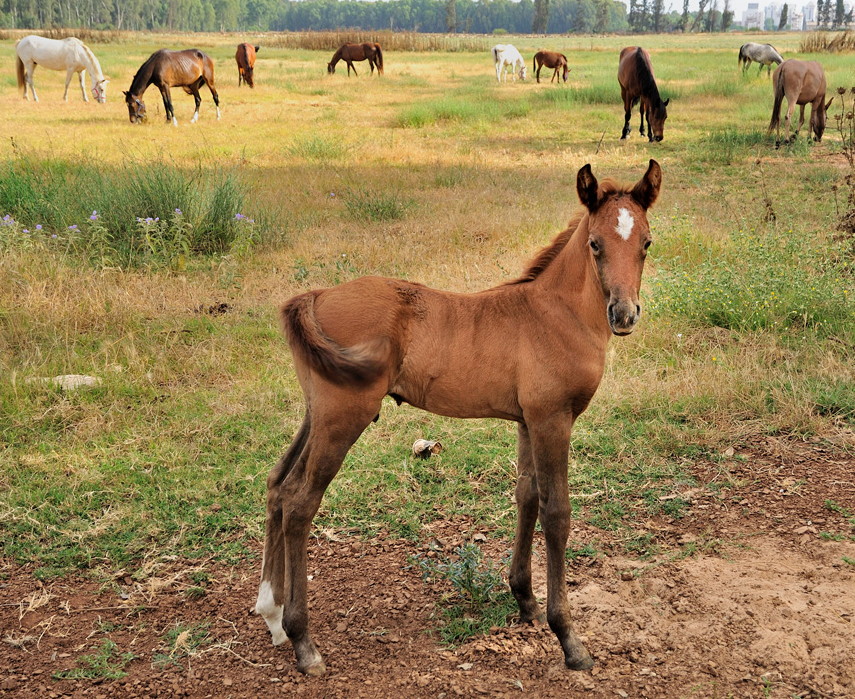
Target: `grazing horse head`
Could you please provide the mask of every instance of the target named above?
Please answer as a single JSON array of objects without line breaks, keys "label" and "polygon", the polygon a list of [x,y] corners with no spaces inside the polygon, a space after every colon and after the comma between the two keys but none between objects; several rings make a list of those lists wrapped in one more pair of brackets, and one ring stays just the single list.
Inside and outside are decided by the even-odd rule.
[{"label": "grazing horse head", "polygon": [[585,165],[577,174],[577,190],[580,200],[589,211],[588,242],[591,257],[596,267],[607,304],[606,309],[607,320],[613,335],[624,336],[632,332],[641,315],[639,291],[644,264],[651,238],[646,212],[657,198],[661,183],[661,169],[657,162],[651,159],[646,173],[630,192],[615,194],[609,183],[599,184],[589,165]]},{"label": "grazing horse head", "polygon": [[563,66],[563,72],[562,74],[563,82],[567,83],[568,79],[570,70],[568,64],[565,62]]},{"label": "grazing horse head", "polygon": [[821,142],[826,126],[826,114],[832,103],[834,98],[832,97],[827,104],[822,101],[820,103],[820,107],[816,109],[812,109],[810,126],[814,134],[815,140],[817,142]]},{"label": "grazing horse head", "polygon": [[330,62],[327,66],[327,70],[328,74],[334,74],[335,72],[335,66],[334,64]]},{"label": "grazing horse head", "polygon": [[654,105],[648,105],[647,116],[648,122],[649,140],[659,142],[663,140],[664,134],[664,127],[667,116],[667,107],[670,101],[670,97],[663,102],[661,101]]},{"label": "grazing horse head", "polygon": [[144,102],[129,91],[122,91],[125,96],[125,101],[129,111],[129,118],[131,123],[139,123],[146,120],[146,108]]},{"label": "grazing horse head", "polygon": [[93,84],[92,91],[93,96],[97,102],[102,103],[106,103],[106,87],[109,82],[109,79],[105,78],[100,80]]}]

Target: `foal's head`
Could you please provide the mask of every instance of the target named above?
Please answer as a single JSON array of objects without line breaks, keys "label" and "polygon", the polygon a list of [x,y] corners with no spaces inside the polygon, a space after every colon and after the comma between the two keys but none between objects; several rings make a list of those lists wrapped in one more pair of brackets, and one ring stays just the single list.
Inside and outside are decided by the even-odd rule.
[{"label": "foal's head", "polygon": [[328,62],[327,68],[328,74],[334,74],[335,72],[335,66],[332,62]]},{"label": "foal's head", "polygon": [[146,118],[146,109],[144,104],[141,99],[140,99],[128,91],[124,91],[125,101],[129,111],[129,118],[131,123],[136,123],[144,121]]},{"label": "foal's head", "polygon": [[588,236],[589,253],[596,267],[607,303],[606,312],[609,325],[614,335],[627,335],[632,332],[641,314],[639,291],[644,262],[651,239],[646,213],[658,196],[661,183],[661,169],[657,162],[651,159],[646,174],[631,189],[619,188],[608,182],[600,185],[592,173],[589,165],[585,165],[577,174],[577,190],[580,200],[589,211]]},{"label": "foal's head", "polygon": [[562,74],[563,82],[567,83],[568,79],[570,70],[568,65],[565,60],[563,64],[563,70]]}]

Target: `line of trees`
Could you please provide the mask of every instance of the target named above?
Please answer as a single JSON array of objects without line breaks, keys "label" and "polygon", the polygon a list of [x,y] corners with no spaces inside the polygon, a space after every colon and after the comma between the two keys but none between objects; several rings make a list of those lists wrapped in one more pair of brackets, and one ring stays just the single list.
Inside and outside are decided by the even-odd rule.
[{"label": "line of trees", "polygon": [[[598,33],[625,32],[634,33],[678,31],[691,32],[727,31],[734,22],[729,0],[700,0],[697,12],[688,12],[689,0],[683,0],[682,12],[667,10],[665,0],[589,0],[391,0],[372,2],[353,0],[0,0],[0,28],[27,28],[76,27],[144,31],[293,31],[356,28],[367,30],[388,29],[434,33],[455,32],[478,33]],[[852,20],[852,12],[846,13],[843,0],[817,0],[820,28],[843,27]]]}]

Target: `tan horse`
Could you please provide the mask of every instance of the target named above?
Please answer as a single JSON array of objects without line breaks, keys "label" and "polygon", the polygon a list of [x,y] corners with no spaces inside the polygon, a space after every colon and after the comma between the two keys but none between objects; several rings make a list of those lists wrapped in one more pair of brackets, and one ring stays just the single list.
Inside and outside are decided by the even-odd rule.
[{"label": "tan horse", "polygon": [[437,414],[455,417],[501,418],[518,423],[517,527],[509,580],[524,623],[544,618],[532,590],[531,553],[536,520],[540,520],[547,545],[547,621],[563,647],[565,667],[579,671],[592,667],[593,660],[573,630],[565,577],[565,549],[570,527],[568,456],[571,428],[595,393],[602,378],[610,336],[631,334],[640,318],[639,290],[650,233],[646,212],[658,196],[662,179],[659,165],[652,159],[645,174],[635,186],[621,187],[610,181],[599,183],[587,164],[578,171],[576,189],[584,208],[532,262],[520,278],[479,293],[460,294],[435,290],[410,281],[367,276],[332,288],[311,291],[290,299],[282,308],[282,317],[306,403],[305,418],[291,445],[268,476],[266,538],[256,612],[266,620],[275,646],[291,640],[300,672],[319,676],[326,666],[310,635],[307,602],[307,536],[325,490],[340,469],[344,457],[366,427],[378,418],[385,395]]},{"label": "tan horse", "polygon": [[177,126],[169,87],[181,87],[189,94],[193,95],[195,102],[195,111],[190,123],[194,123],[198,120],[201,101],[199,90],[203,85],[207,85],[212,94],[217,112],[217,119],[220,119],[219,97],[214,84],[214,64],[210,57],[197,49],[174,51],[160,49],[151,55],[143,64],[134,76],[130,89],[124,93],[131,124],[146,120],[146,108],[142,98],[145,91],[151,84],[156,85],[161,92],[167,119]]},{"label": "tan horse", "polygon": [[328,74],[334,74],[336,65],[341,59],[347,63],[348,77],[352,68],[354,75],[358,75],[352,61],[359,61],[368,60],[372,76],[376,65],[378,74],[382,75],[384,71],[382,50],[379,43],[370,43],[354,44],[346,43],[339,48],[335,53],[328,64]]},{"label": "tan horse", "polygon": [[239,73],[239,87],[242,81],[246,83],[250,88],[254,88],[254,64],[256,59],[256,55],[260,50],[260,46],[254,46],[248,43],[242,43],[238,45],[235,57]]},{"label": "tan horse", "polygon": [[832,102],[833,97],[825,104],[826,80],[822,66],[818,62],[789,59],[779,65],[773,73],[774,104],[769,129],[769,133],[776,129],[776,146],[780,146],[780,110],[784,96],[788,104],[786,115],[786,143],[790,143],[790,123],[792,114],[796,105],[800,105],[800,116],[799,123],[791,137],[794,141],[804,122],[805,105],[811,104],[811,113],[809,127],[817,142],[821,141],[826,125],[826,113]]},{"label": "tan horse", "polygon": [[648,137],[650,142],[664,140],[664,124],[667,117],[667,106],[670,100],[662,101],[654,76],[649,53],[640,47],[626,47],[620,52],[618,76],[625,113],[625,123],[621,138],[626,139],[630,132],[630,122],[632,107],[640,101],[640,135],[645,135],[644,121],[646,115],[648,124]]},{"label": "tan horse", "polygon": [[533,70],[536,76],[536,80],[539,84],[540,71],[543,66],[554,69],[553,75],[550,82],[554,82],[559,75],[559,70],[561,70],[561,78],[566,84],[570,71],[566,55],[552,51],[539,51],[534,55],[533,62]]}]

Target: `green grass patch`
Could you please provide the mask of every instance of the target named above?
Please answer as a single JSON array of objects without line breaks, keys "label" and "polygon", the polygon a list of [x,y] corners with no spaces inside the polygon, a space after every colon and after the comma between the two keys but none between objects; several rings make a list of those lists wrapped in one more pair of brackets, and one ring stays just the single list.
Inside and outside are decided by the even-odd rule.
[{"label": "green grass patch", "polygon": [[80,656],[77,667],[69,670],[65,670],[53,673],[52,678],[60,680],[94,680],[99,681],[120,679],[128,675],[125,669],[129,663],[138,656],[130,652],[118,653],[118,647],[112,640],[105,638],[98,649],[93,653]]}]

